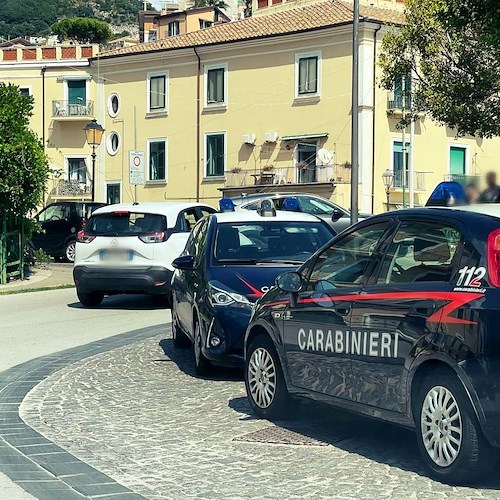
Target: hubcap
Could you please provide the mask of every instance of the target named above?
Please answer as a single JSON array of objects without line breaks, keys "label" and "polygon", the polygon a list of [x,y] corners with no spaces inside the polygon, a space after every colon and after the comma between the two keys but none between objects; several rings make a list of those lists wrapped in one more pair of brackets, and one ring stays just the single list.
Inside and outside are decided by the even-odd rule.
[{"label": "hubcap", "polygon": [[76,245],[75,243],[71,243],[67,246],[66,251],[66,256],[68,261],[73,262],[74,262],[75,256],[75,249]]},{"label": "hubcap", "polygon": [[272,357],[266,349],[259,347],[252,354],[249,361],[248,370],[248,378],[249,388],[252,398],[257,405],[262,408],[268,408],[272,403],[274,399],[276,391],[276,371],[274,362]]},{"label": "hubcap", "polygon": [[421,431],[424,446],[431,459],[439,466],[444,467],[450,466],[456,459],[460,451],[462,439],[462,423],[460,411],[456,400],[453,395],[447,388],[440,386],[435,386],[427,394],[424,400],[421,413]]}]

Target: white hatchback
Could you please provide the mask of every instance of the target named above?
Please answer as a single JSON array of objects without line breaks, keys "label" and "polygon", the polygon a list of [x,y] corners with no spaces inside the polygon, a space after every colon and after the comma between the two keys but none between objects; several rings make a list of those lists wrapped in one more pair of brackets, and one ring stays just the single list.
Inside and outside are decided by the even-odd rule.
[{"label": "white hatchback", "polygon": [[198,203],[162,202],[154,203],[146,203],[109,205],[94,211],[84,228],[78,235],[76,246],[73,275],[79,300],[84,306],[93,307],[98,306],[106,295],[125,293],[135,293],[152,294],[167,304],[170,297],[170,285],[173,272],[172,262],[183,250],[192,227],[199,219],[217,211],[210,206]]}]

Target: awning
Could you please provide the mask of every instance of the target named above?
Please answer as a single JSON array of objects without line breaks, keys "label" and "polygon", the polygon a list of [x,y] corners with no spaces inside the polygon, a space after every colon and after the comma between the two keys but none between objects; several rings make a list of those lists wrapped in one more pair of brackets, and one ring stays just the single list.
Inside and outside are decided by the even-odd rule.
[{"label": "awning", "polygon": [[287,141],[306,140],[317,139],[321,138],[328,137],[328,132],[323,132],[325,133],[306,134],[296,135],[285,136],[281,137],[282,141]]}]

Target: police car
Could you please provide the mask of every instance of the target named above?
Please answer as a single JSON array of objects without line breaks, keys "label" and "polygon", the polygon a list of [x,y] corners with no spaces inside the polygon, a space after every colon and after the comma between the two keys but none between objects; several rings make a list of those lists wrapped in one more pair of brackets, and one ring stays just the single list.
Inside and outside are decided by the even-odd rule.
[{"label": "police car", "polygon": [[307,259],[333,237],[333,232],[326,223],[312,215],[276,211],[269,200],[262,201],[258,211],[236,213],[230,200],[223,200],[221,208],[227,212],[215,214],[205,218],[194,227],[182,256],[172,262],[176,269],[172,282],[172,323],[174,346],[181,347],[194,344],[195,367],[198,374],[203,375],[209,373],[212,363],[226,365],[243,364],[243,340],[254,302],[265,294],[274,283],[277,276],[287,270],[296,269]]},{"label": "police car", "polygon": [[277,285],[256,304],[245,338],[245,379],[248,398],[255,413],[262,418],[277,418],[287,412],[291,396],[303,396],[327,402],[366,415],[416,429],[421,455],[435,477],[453,483],[473,482],[492,468],[500,439],[500,205],[475,205],[456,208],[423,208],[392,212],[361,222],[337,237],[294,272],[288,272],[277,278]]}]

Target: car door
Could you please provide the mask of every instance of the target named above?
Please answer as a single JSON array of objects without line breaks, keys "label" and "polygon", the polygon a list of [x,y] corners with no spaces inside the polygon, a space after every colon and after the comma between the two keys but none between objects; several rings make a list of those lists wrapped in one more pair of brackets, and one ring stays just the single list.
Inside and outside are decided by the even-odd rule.
[{"label": "car door", "polygon": [[51,255],[62,255],[67,236],[71,235],[71,212],[70,205],[66,203],[56,203],[48,206],[37,215],[37,220],[42,230],[33,236],[33,243],[37,248],[41,248]]},{"label": "car door", "polygon": [[448,298],[453,287],[451,281],[456,271],[455,261],[462,236],[459,228],[447,222],[427,220],[403,220],[391,240],[387,242],[386,252],[370,282],[354,300],[351,321],[352,338],[358,338],[356,346],[351,351],[353,374],[356,386],[356,400],[361,403],[402,413],[406,411],[406,378],[413,355],[427,344],[429,334],[437,333],[443,313],[443,307],[449,303]]},{"label": "car door", "polygon": [[328,395],[352,400],[354,396],[350,354],[351,342],[350,338],[351,308],[356,296],[361,292],[365,275],[374,264],[373,256],[380,242],[392,223],[387,220],[366,226],[357,228],[339,239],[335,240],[331,246],[319,254],[312,266],[303,291],[298,294],[297,300],[291,300],[283,314],[283,324],[284,342],[288,366],[293,385]]}]

